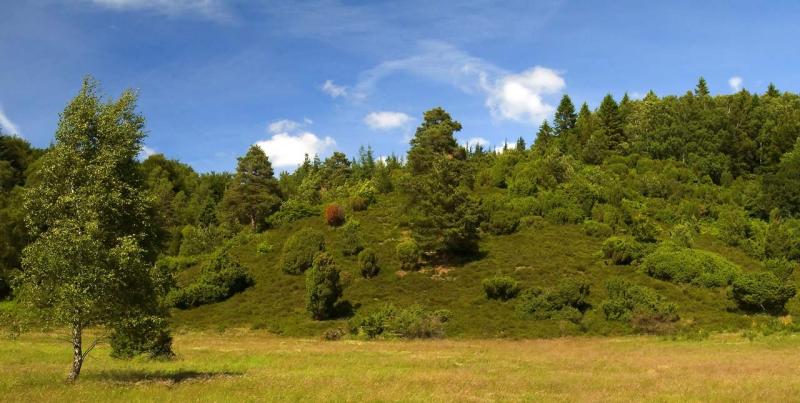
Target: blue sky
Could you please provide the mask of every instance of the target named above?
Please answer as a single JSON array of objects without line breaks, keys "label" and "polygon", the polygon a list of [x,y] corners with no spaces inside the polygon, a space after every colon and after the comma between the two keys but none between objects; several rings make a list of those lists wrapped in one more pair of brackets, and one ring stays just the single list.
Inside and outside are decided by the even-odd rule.
[{"label": "blue sky", "polygon": [[523,135],[530,143],[542,119],[549,118],[562,93],[568,93],[576,104],[596,105],[605,94],[641,96],[651,89],[660,95],[682,93],[694,86],[699,75],[705,76],[713,93],[730,93],[739,88],[762,92],[771,81],[783,90],[796,92],[800,86],[800,56],[795,39],[800,37],[800,3],[791,1],[763,3],[727,1],[613,2],[583,1],[439,1],[365,2],[323,1],[289,2],[202,0],[0,0],[0,124],[6,132],[14,131],[38,147],[51,142],[60,111],[79,88],[82,77],[89,73],[101,82],[102,90],[112,97],[127,87],[139,90],[139,108],[147,120],[147,149],[187,162],[200,172],[231,170],[250,144],[261,144],[278,170],[291,169],[306,151],[324,156],[338,149],[352,156],[360,145],[371,145],[378,155],[404,152],[423,111],[442,105],[465,126],[458,139],[485,142],[491,148]]}]

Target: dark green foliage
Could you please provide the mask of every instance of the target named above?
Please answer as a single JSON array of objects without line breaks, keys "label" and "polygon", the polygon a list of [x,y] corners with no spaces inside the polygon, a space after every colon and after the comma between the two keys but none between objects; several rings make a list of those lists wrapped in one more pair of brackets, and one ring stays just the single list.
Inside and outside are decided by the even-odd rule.
[{"label": "dark green foliage", "polygon": [[407,238],[400,241],[396,246],[396,253],[402,270],[413,270],[418,267],[421,256],[421,251],[417,243],[413,239]]},{"label": "dark green foliage", "polygon": [[181,231],[181,239],[179,255],[184,256],[198,255],[211,252],[222,243],[225,238],[231,234],[216,226],[200,226],[186,225]]},{"label": "dark green foliage", "polygon": [[376,254],[374,250],[370,248],[364,248],[358,255],[358,263],[359,269],[361,273],[364,278],[371,278],[376,276],[380,270],[378,260]]},{"label": "dark green foliage", "polygon": [[170,358],[175,355],[172,350],[172,339],[165,319],[154,316],[147,316],[138,318],[127,318],[120,321],[115,326],[110,336],[111,356],[115,358],[129,359],[139,355],[146,355],[151,358],[162,359]]},{"label": "dark green foliage", "polygon": [[363,316],[357,316],[351,320],[350,327],[353,332],[371,339],[381,336],[391,338],[404,338],[408,339],[423,338],[439,338],[445,336],[445,325],[451,317],[450,311],[441,310],[432,312],[416,305],[401,310],[392,305],[385,305],[375,311]]},{"label": "dark green foliage", "polygon": [[562,319],[577,323],[581,321],[583,313],[589,306],[587,300],[590,290],[589,284],[585,281],[574,279],[566,279],[558,284],[554,290],[543,290],[536,288],[527,289],[519,296],[516,307],[517,312],[525,316],[530,316],[535,319]]},{"label": "dark green foliage", "polygon": [[496,235],[507,235],[515,232],[519,224],[519,220],[514,213],[504,210],[499,210],[491,214],[489,220],[482,223],[480,228],[485,232]]},{"label": "dark green foliage", "polygon": [[487,298],[492,299],[497,299],[505,301],[516,297],[521,289],[518,282],[513,278],[506,276],[496,276],[494,277],[485,279],[482,281],[482,285]]},{"label": "dark green foliage", "polygon": [[758,272],[754,273],[747,273],[737,276],[733,282],[732,293],[734,299],[741,309],[763,311],[773,313],[781,313],[787,301],[796,295],[796,289],[794,285],[778,278],[773,272]]},{"label": "dark green foliage", "polygon": [[619,279],[612,279],[607,282],[608,299],[602,303],[602,309],[608,319],[613,320],[630,321],[639,315],[655,318],[664,322],[673,322],[678,320],[677,309],[676,305],[667,301],[653,289],[633,284],[625,280]]},{"label": "dark green foliage", "polygon": [[770,208],[778,208],[788,216],[800,216],[800,138],[798,138],[793,149],[782,156],[778,165],[774,173],[769,174],[764,177],[764,188],[765,198]]},{"label": "dark green foliage", "polygon": [[325,241],[322,232],[306,227],[301,229],[288,238],[284,245],[280,265],[284,273],[291,274],[301,274],[313,265],[314,258],[317,254],[325,249]]},{"label": "dark green foliage", "polygon": [[171,305],[181,309],[186,309],[225,300],[235,294],[244,290],[253,284],[252,278],[245,268],[230,258],[224,249],[216,252],[203,264],[201,274],[192,284],[174,291],[167,297]]},{"label": "dark green foliage", "polygon": [[617,265],[628,265],[642,257],[644,253],[644,249],[642,245],[631,237],[622,237],[612,236],[604,241],[602,247],[602,253],[604,258]]},{"label": "dark green foliage", "polygon": [[270,162],[267,156],[261,148],[255,145],[250,147],[246,155],[238,160],[237,171],[230,186],[225,192],[221,206],[221,210],[226,220],[249,226],[253,229],[257,229],[265,224],[265,219],[279,209],[282,196]]},{"label": "dark green foliage", "polygon": [[577,121],[577,115],[575,111],[575,108],[569,96],[564,94],[557,108],[554,118],[554,123],[553,127],[554,135],[564,140],[564,137],[569,135],[569,132],[575,128]]},{"label": "dark green foliage", "polygon": [[764,262],[765,270],[773,274],[782,281],[786,282],[791,281],[792,276],[794,272],[798,265],[796,262],[791,261],[784,259],[769,259]]},{"label": "dark green foliage", "polygon": [[303,218],[318,215],[318,210],[305,201],[298,199],[290,199],[282,203],[279,210],[268,218],[267,221],[271,226],[276,226],[293,222]]},{"label": "dark green foliage", "polygon": [[363,248],[361,237],[361,227],[359,222],[351,219],[338,229],[341,234],[340,240],[341,250],[344,255],[349,256],[358,254]]},{"label": "dark green foliage", "polygon": [[641,267],[643,272],[655,278],[680,283],[689,283],[706,287],[718,287],[730,284],[741,270],[737,265],[714,253],[700,250],[676,247],[671,245],[665,245],[658,248],[644,258]]},{"label": "dark green foliage", "polygon": [[314,320],[323,320],[331,318],[334,314],[334,308],[336,303],[342,294],[342,287],[340,283],[340,274],[331,256],[324,252],[320,252],[314,259],[313,264],[310,270],[306,271],[306,308]]}]

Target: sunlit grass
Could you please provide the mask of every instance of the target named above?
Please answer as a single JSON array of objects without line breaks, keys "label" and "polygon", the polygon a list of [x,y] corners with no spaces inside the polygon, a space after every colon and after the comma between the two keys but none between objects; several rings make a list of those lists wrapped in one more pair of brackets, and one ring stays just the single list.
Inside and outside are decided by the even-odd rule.
[{"label": "sunlit grass", "polygon": [[4,401],[249,401],[280,400],[309,401],[326,400],[344,401],[381,400],[428,401],[572,401],[576,400],[743,401],[792,401],[800,394],[800,338],[792,336],[759,338],[750,341],[737,335],[716,336],[704,341],[667,341],[653,337],[591,338],[568,338],[518,341],[502,340],[356,341],[326,342],[314,339],[278,338],[261,332],[229,331],[225,333],[192,333],[176,336],[175,346],[178,356],[174,361],[158,362],[144,360],[122,361],[110,359],[106,345],[91,354],[78,385],[64,384],[69,362],[69,347],[52,335],[26,335],[17,340],[0,340],[0,394]]}]

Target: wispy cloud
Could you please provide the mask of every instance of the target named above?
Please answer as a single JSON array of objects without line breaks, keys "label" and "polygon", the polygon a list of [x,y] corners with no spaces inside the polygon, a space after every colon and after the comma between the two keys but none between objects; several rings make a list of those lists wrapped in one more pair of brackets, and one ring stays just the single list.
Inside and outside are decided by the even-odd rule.
[{"label": "wispy cloud", "polygon": [[0,105],[0,126],[6,134],[11,134],[22,135],[20,130],[18,126],[12,121],[10,119],[6,114],[3,109],[2,105]]},{"label": "wispy cloud", "polygon": [[402,128],[412,121],[412,117],[402,112],[380,111],[382,112],[373,112],[368,114],[364,119],[365,124],[372,129],[379,130],[386,130],[400,128]]},{"label": "wispy cloud", "polygon": [[742,77],[738,76],[732,76],[728,81],[728,83],[732,90],[736,92],[740,91],[742,87],[743,81]]},{"label": "wispy cloud", "polygon": [[354,100],[363,100],[373,93],[380,82],[388,76],[398,73],[412,74],[429,80],[448,84],[468,94],[478,94],[486,97],[485,103],[494,118],[501,120],[510,120],[538,125],[553,112],[554,106],[548,102],[547,96],[558,93],[563,90],[566,84],[560,73],[555,70],[540,66],[536,66],[520,73],[511,73],[487,61],[469,54],[447,43],[431,41],[421,42],[419,52],[408,57],[386,61],[362,73],[351,94]]},{"label": "wispy cloud", "polygon": [[343,86],[337,85],[331,80],[326,80],[324,84],[321,86],[321,90],[333,98],[346,97],[348,93],[347,87]]},{"label": "wispy cloud", "polygon": [[227,22],[231,21],[233,17],[227,6],[220,0],[90,0],[96,5],[103,7],[120,11],[150,11],[172,17],[187,15],[197,16],[221,22]]}]

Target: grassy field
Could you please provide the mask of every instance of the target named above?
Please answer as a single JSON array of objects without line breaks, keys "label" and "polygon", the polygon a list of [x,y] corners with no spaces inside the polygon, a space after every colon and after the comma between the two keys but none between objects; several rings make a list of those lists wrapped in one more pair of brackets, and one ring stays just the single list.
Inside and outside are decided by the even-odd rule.
[{"label": "grassy field", "polygon": [[224,333],[189,333],[176,336],[177,359],[168,362],[120,361],[109,358],[107,347],[98,348],[88,359],[78,385],[68,385],[63,382],[69,362],[69,347],[54,335],[26,335],[17,340],[0,340],[0,395],[5,402],[74,401],[306,401],[632,401],[796,401],[800,395],[800,336],[762,337],[751,341],[738,335],[718,335],[704,341],[668,341],[653,337],[567,338],[522,341],[498,340],[358,341],[325,342],[316,339],[282,338],[254,331],[228,331]]}]

